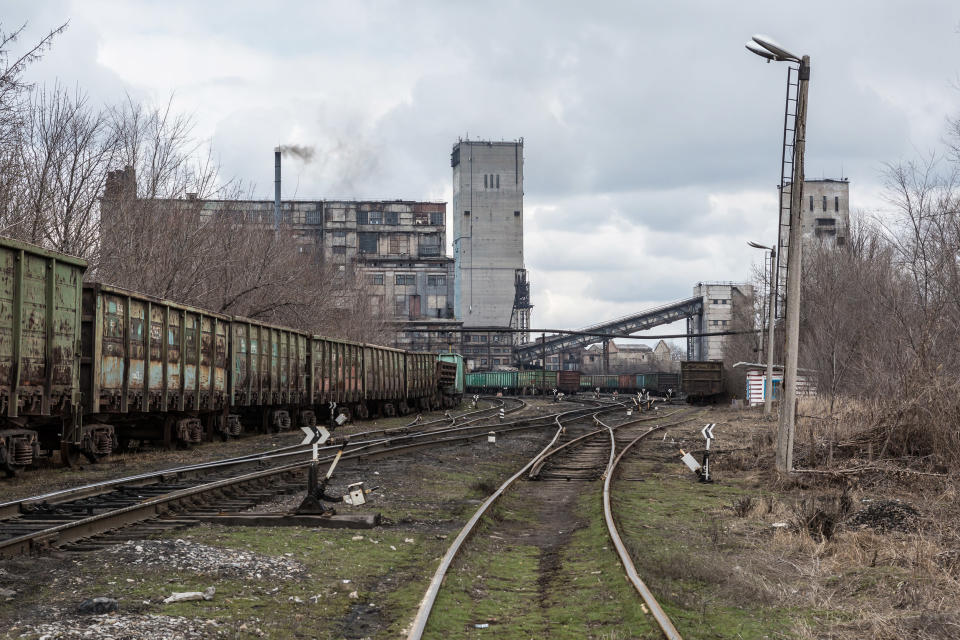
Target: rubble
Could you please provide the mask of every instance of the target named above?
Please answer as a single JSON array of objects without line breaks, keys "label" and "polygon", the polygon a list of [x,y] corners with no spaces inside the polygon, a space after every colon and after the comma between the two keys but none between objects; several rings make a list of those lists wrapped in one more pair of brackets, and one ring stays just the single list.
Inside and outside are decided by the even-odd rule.
[{"label": "rubble", "polygon": [[849,528],[871,528],[881,532],[888,532],[892,531],[907,532],[916,530],[920,515],[918,511],[910,505],[897,500],[878,500],[871,502],[868,506],[854,513],[845,523]]},{"label": "rubble", "polygon": [[232,637],[236,634],[231,630],[224,628],[214,620],[193,620],[188,618],[157,615],[105,615],[96,617],[74,618],[65,617],[53,622],[45,622],[32,627],[26,636],[45,640],[60,639],[68,639],[127,640],[133,638],[149,638],[153,640],[196,640],[219,636]]},{"label": "rubble", "polygon": [[119,608],[119,604],[116,599],[105,597],[97,597],[84,600],[77,608],[77,612],[81,614],[104,614],[112,612],[116,612]]},{"label": "rubble", "polygon": [[215,593],[215,587],[211,586],[200,592],[195,591],[191,592],[174,592],[168,597],[163,600],[163,604],[168,604],[178,602],[203,600],[207,601],[212,600]]},{"label": "rubble", "polygon": [[166,569],[187,570],[202,574],[255,579],[269,578],[284,579],[298,577],[305,572],[304,566],[298,562],[285,556],[274,557],[247,551],[209,546],[181,539],[171,540],[149,540],[129,541],[107,549],[102,552],[114,555],[125,564],[134,566],[161,567]]}]

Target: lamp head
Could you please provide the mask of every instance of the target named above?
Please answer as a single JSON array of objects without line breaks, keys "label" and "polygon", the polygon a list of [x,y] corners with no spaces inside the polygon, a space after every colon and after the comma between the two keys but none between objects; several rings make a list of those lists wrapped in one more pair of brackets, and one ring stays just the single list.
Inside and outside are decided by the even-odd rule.
[{"label": "lamp head", "polygon": [[800,58],[785,49],[781,46],[773,39],[766,35],[759,34],[752,36],[752,41],[773,55],[772,60],[800,62]]}]

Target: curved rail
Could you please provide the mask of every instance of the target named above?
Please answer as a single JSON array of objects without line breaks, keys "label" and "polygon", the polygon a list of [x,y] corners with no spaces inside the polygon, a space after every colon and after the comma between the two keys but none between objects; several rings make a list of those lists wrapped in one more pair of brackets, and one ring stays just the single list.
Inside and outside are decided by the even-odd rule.
[{"label": "curved rail", "polygon": [[[134,504],[16,536],[0,541],[0,557],[29,553],[36,545],[50,543],[61,544],[100,533],[159,515],[175,505],[190,502],[202,494],[310,467],[312,460],[289,463],[268,469],[251,472],[228,478],[222,478],[190,487],[179,488],[164,494]],[[393,440],[387,439],[379,440],[356,447],[342,456],[340,460],[359,459],[409,451],[428,446],[442,445],[486,436],[486,426],[473,426],[402,436]],[[552,416],[540,416],[510,425],[500,425],[500,431],[512,431],[544,427],[535,423]],[[585,412],[596,411],[595,407],[572,410],[561,415],[578,414],[581,418]],[[391,446],[395,440],[421,440],[395,446]],[[320,462],[329,462],[335,457],[331,455],[320,459]],[[449,437],[449,433],[457,431],[468,432]]]},{"label": "curved rail", "polygon": [[[451,564],[456,555],[479,521],[494,502],[517,480],[521,477],[543,456],[548,455],[551,449],[563,432],[561,418],[574,411],[555,416],[557,428],[550,442],[525,465],[519,471],[509,478],[492,494],[488,497],[464,526],[448,549],[436,571],[421,602],[416,616],[407,635],[407,640],[417,640],[421,639],[442,583]],[[593,415],[620,408],[619,406],[599,410]]]},{"label": "curved rail", "polygon": [[[12,517],[23,513],[25,508],[42,503],[57,504],[65,501],[100,495],[123,485],[130,486],[141,486],[154,482],[163,482],[172,477],[179,478],[186,474],[253,463],[259,464],[275,459],[312,453],[312,447],[297,444],[256,453],[246,454],[230,458],[186,465],[122,477],[59,490],[0,503],[0,519]],[[465,426],[492,416],[478,416],[474,415],[493,411],[495,415],[504,404],[500,398],[486,398],[490,400],[501,401],[498,405],[416,425],[416,423],[390,429],[376,429],[351,434],[346,440],[378,434],[388,436],[393,433],[409,434],[410,426],[421,426],[443,422],[450,422],[450,428],[461,418],[472,417],[460,426]],[[521,400],[519,406],[504,410],[508,414],[524,409],[525,403]],[[335,450],[345,445],[333,444],[318,448],[322,450]],[[366,443],[360,440],[361,445]]]},{"label": "curved rail", "polygon": [[611,454],[604,477],[603,496],[604,517],[611,539],[629,580],[640,595],[656,621],[667,640],[683,640],[681,636],[653,594],[641,579],[629,553],[623,543],[613,518],[610,497],[610,486],[612,477],[625,453],[634,445],[651,434],[674,425],[661,425],[653,427],[630,442],[619,454],[615,456],[615,436],[613,428],[607,425],[610,434],[611,444]]}]

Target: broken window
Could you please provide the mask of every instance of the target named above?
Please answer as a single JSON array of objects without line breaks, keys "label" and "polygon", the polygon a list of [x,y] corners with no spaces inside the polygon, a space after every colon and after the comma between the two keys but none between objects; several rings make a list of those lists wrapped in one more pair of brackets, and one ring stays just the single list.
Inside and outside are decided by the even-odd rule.
[{"label": "broken window", "polygon": [[834,202],[834,208],[835,212],[839,212],[839,197],[835,195]]},{"label": "broken window", "polygon": [[430,224],[436,226],[442,226],[444,223],[444,212],[431,212],[430,215]]},{"label": "broken window", "polygon": [[374,232],[358,232],[358,252],[362,254],[375,254],[378,250],[378,233]]},{"label": "broken window", "polygon": [[390,248],[389,253],[394,254],[409,254],[409,237],[405,234],[392,234],[390,237]]},{"label": "broken window", "polygon": [[367,223],[371,225],[383,225],[383,212],[377,211],[369,211],[367,218]]}]

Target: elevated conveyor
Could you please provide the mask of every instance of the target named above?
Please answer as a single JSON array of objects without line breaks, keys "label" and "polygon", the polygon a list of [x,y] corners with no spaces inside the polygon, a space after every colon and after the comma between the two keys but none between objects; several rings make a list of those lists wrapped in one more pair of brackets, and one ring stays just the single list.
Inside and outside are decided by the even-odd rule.
[{"label": "elevated conveyor", "polygon": [[[697,296],[587,327],[577,330],[581,332],[619,334],[630,334],[683,319],[701,316],[703,312],[703,298]],[[528,344],[516,348],[515,352],[519,360],[526,363],[540,358],[542,354],[550,355],[599,342],[604,338],[595,336],[557,334],[546,337],[545,343],[538,339]]]}]

